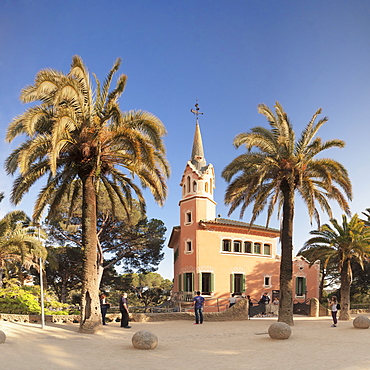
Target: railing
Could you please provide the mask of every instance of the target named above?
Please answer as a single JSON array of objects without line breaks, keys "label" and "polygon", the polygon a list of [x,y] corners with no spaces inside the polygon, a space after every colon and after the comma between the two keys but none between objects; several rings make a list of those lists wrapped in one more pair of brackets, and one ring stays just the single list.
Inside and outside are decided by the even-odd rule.
[{"label": "railing", "polygon": [[[196,292],[175,292],[172,296],[171,301],[176,302],[178,305],[181,312],[187,311],[192,309],[192,303],[195,296],[196,296]],[[210,310],[215,309],[213,310],[219,312],[229,307],[229,300],[226,298],[221,298],[209,297],[202,295],[205,299],[205,310],[209,311]]]},{"label": "railing", "polygon": [[370,310],[370,303],[351,303],[350,306],[351,309],[355,309]]}]

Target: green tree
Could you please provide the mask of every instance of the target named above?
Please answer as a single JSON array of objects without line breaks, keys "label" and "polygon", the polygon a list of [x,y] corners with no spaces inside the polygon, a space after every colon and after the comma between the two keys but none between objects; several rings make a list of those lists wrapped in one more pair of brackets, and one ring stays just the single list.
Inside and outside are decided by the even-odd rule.
[{"label": "green tree", "polygon": [[316,258],[325,257],[327,261],[334,258],[338,260],[338,268],[340,273],[341,291],[341,309],[339,319],[346,320],[350,320],[350,290],[352,282],[352,270],[351,261],[357,261],[363,269],[364,258],[370,251],[370,228],[366,226],[364,222],[355,214],[348,223],[346,215],[342,215],[342,224],[341,226],[335,218],[330,220],[332,225],[326,224],[322,225],[318,230],[311,231],[310,234],[315,235],[307,241],[301,251],[310,249],[315,251]]},{"label": "green tree", "polygon": [[97,219],[97,195],[98,187],[103,186],[109,195],[111,206],[114,210],[116,200],[129,212],[133,191],[144,210],[145,201],[139,186],[134,183],[133,176],[137,177],[143,187],[149,189],[158,203],[162,205],[167,193],[165,181],[169,174],[169,166],[166,159],[163,137],[166,133],[163,123],[151,113],[140,111],[121,112],[118,101],[126,86],[126,75],[118,76],[116,87],[111,90],[112,79],[122,63],[120,59],[116,61],[102,84],[95,76],[95,89],[90,80],[90,75],[81,58],[73,56],[70,72],[66,74],[50,69],[41,70],[36,76],[34,84],[23,89],[21,93],[21,100],[26,103],[39,102],[11,122],[7,131],[7,140],[10,142],[20,135],[26,136],[26,140],[17,147],[7,158],[5,166],[8,173],[13,174],[19,169],[19,175],[14,182],[11,199],[13,203],[18,204],[28,189],[46,174],[47,181],[36,200],[33,215],[34,220],[39,220],[45,208],[49,206],[49,219],[57,209],[65,192],[76,195],[82,187],[82,217],[83,273],[81,322],[80,331],[93,333],[100,329],[101,324],[99,302],[99,289],[97,275],[102,273],[97,260],[97,254],[101,253],[96,231]]},{"label": "green tree", "polygon": [[351,287],[351,302],[360,303],[366,303],[370,302],[370,262],[366,259],[365,259],[362,266],[355,261],[351,261],[351,264],[353,276]]},{"label": "green tree", "polygon": [[[149,220],[143,216],[137,203],[133,201],[130,217],[125,216],[122,212],[116,216],[113,214],[111,209],[105,209],[107,198],[99,190],[97,224],[98,240],[101,252],[98,256],[100,269],[103,273],[98,275],[99,283],[109,267],[117,266],[123,268],[125,272],[138,272],[142,273],[156,270],[164,255],[163,250],[165,239],[166,228],[161,220],[153,219]],[[58,245],[63,246],[69,245],[78,247],[82,247],[81,212],[77,202],[73,205],[78,207],[71,213],[69,213],[68,199],[66,199],[57,214],[48,223],[48,243],[52,246]],[[100,289],[104,288],[100,283]]]},{"label": "green tree", "polygon": [[159,273],[152,272],[138,274],[136,273],[131,273],[122,275],[122,283],[124,291],[130,291],[134,293],[141,304],[143,304],[146,308],[150,306],[156,306],[166,302],[166,301],[170,295],[170,292],[172,288],[172,282],[168,279],[164,279]]},{"label": "green tree", "polygon": [[74,291],[81,288],[82,278],[82,268],[81,264],[82,256],[82,249],[79,247],[75,247],[68,245],[64,246],[58,247],[47,247],[48,251],[48,257],[45,266],[48,287],[52,288],[61,303],[67,303],[70,292]]},{"label": "green tree", "polygon": [[237,207],[241,206],[240,217],[242,218],[247,207],[253,203],[251,223],[253,223],[259,214],[267,207],[267,226],[277,204],[278,211],[278,217],[282,209],[281,234],[281,246],[282,252],[280,270],[280,300],[278,320],[293,326],[292,277],[293,237],[294,202],[296,191],[300,196],[306,205],[310,219],[314,218],[319,223],[318,205],[331,216],[331,208],[328,201],[334,199],[345,212],[349,212],[348,204],[341,190],[351,199],[351,183],[346,170],[340,163],[328,158],[314,158],[324,150],[334,147],[343,148],[344,142],[340,140],[331,140],[323,143],[319,137],[315,137],[320,127],[327,121],[326,117],[321,119],[316,123],[316,119],[321,112],[321,108],[315,113],[297,141],[291,124],[281,105],[276,101],[275,113],[262,103],[258,107],[258,111],[266,117],[271,129],[267,129],[263,127],[254,127],[250,132],[238,134],[234,140],[234,145],[237,149],[242,145],[246,145],[247,153],[237,157],[223,170],[222,175],[229,184],[225,194],[225,204],[230,205],[229,216]]},{"label": "green tree", "polygon": [[5,215],[0,221],[0,289],[3,284],[3,274],[5,269],[9,275],[9,270],[13,269],[13,273],[16,272],[19,277],[21,285],[23,284],[22,271],[22,267],[29,269],[31,266],[39,267],[38,258],[46,258],[47,252],[38,237],[38,231],[32,226],[30,226],[30,220],[23,211],[12,211]]}]

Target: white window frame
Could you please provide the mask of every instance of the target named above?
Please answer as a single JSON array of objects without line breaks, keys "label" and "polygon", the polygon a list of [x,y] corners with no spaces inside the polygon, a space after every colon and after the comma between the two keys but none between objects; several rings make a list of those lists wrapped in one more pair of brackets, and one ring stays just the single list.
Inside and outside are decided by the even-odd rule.
[{"label": "white window frame", "polygon": [[[270,275],[264,275],[263,280],[264,278],[263,283],[263,287],[266,288],[271,288],[272,286],[272,276]],[[264,284],[266,283],[266,278],[270,279],[269,280],[269,284],[268,285]]]},{"label": "white window frame", "polygon": [[[184,250],[184,254],[189,255],[193,253],[194,249],[193,245],[193,241],[190,239],[186,239],[188,240],[185,240]],[[190,251],[188,247],[189,246],[190,243]]]}]

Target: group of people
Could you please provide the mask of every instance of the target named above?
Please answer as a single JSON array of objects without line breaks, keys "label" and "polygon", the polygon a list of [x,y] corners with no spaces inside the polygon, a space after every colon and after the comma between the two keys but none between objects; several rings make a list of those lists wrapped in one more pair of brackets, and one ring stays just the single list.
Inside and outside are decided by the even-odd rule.
[{"label": "group of people", "polygon": [[[123,293],[120,298],[119,301],[119,307],[121,314],[121,327],[126,328],[131,328],[131,326],[129,326],[129,310],[128,306],[127,293]],[[107,325],[106,320],[106,316],[107,312],[111,305],[107,302],[107,298],[105,294],[100,295],[100,303],[102,319],[102,323],[103,325]]]},{"label": "group of people", "polygon": [[[201,295],[200,291],[196,291],[196,295],[193,299],[193,304],[195,316],[195,324],[203,324],[203,311],[205,300]],[[262,306],[262,315],[266,315],[266,305],[270,303],[270,298],[267,293],[264,293],[258,303]],[[279,302],[278,298],[274,298],[272,305],[271,312],[277,314]],[[235,305],[238,300],[233,292],[229,300],[229,308]],[[250,306],[253,306],[252,298],[248,294],[246,297],[248,300]]]},{"label": "group of people", "polygon": [[[193,304],[195,316],[195,324],[203,324],[203,311],[205,300],[201,295],[200,291],[196,291],[196,295],[193,299]],[[127,293],[123,293],[120,298],[119,303],[119,307],[121,314],[121,327],[126,328],[132,328],[129,325],[129,310],[128,306]],[[337,313],[340,308],[336,295],[329,299],[328,300],[328,304],[332,314],[333,323],[332,327],[336,327],[337,323]],[[110,305],[107,301],[107,296],[103,293],[100,297],[100,302],[102,318],[102,324],[106,326],[106,315]],[[266,307],[271,301],[267,293],[263,293],[258,303],[262,308],[262,315],[266,315]],[[272,313],[277,313],[279,302],[278,298],[275,297],[272,303],[271,310]],[[236,304],[237,301],[234,292],[229,299],[229,308]],[[253,306],[252,298],[248,295],[246,297],[248,300],[250,306]]]}]

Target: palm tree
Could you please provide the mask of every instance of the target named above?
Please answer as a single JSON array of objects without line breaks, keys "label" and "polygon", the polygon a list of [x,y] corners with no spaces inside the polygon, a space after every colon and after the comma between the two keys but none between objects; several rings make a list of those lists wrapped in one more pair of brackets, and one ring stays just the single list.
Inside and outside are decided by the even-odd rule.
[{"label": "palm tree", "polygon": [[351,199],[351,183],[346,170],[340,163],[328,158],[315,158],[318,154],[327,149],[334,147],[343,148],[344,142],[340,140],[331,140],[323,143],[319,137],[315,137],[320,127],[327,121],[326,117],[315,123],[316,119],[321,112],[321,108],[315,113],[297,141],[291,124],[281,105],[276,101],[275,113],[262,103],[258,107],[258,111],[266,117],[271,128],[255,127],[250,132],[238,134],[234,140],[234,147],[246,146],[247,152],[234,159],[223,171],[222,175],[229,184],[225,194],[225,204],[230,205],[229,216],[237,207],[241,206],[240,217],[242,218],[247,207],[254,202],[251,223],[255,221],[256,217],[267,207],[267,227],[276,205],[278,205],[278,216],[282,208],[281,235],[282,252],[280,270],[280,297],[279,316],[278,320],[293,326],[292,281],[293,233],[294,203],[296,190],[307,206],[309,216],[319,222],[318,205],[331,216],[331,210],[328,200],[334,199],[345,212],[349,213],[348,204],[340,189],[342,188],[346,196]]},{"label": "palm tree", "polygon": [[18,266],[24,267],[28,269],[33,266],[38,267],[38,258],[45,258],[47,253],[46,250],[41,243],[34,227],[30,226],[29,219],[23,211],[14,211],[5,215],[0,221],[0,287],[2,286],[4,270],[10,266],[16,266],[19,270]]},{"label": "palm tree", "polygon": [[365,216],[366,216],[366,220],[363,220],[366,226],[370,226],[370,208],[366,208],[365,210],[366,211],[361,213]]},{"label": "palm tree", "polygon": [[351,261],[357,261],[363,269],[364,258],[370,253],[370,228],[355,214],[348,223],[346,215],[342,215],[342,224],[341,226],[335,218],[330,220],[332,225],[326,224],[322,225],[318,230],[311,231],[310,234],[315,235],[307,241],[300,252],[307,251],[312,251],[312,256],[318,259],[325,258],[326,262],[337,261],[340,274],[341,288],[341,308],[339,320],[350,320],[350,289],[352,282],[352,272]]},{"label": "palm tree", "polygon": [[317,250],[313,248],[307,249],[301,249],[298,254],[303,256],[307,260],[310,262],[310,267],[313,266],[316,261],[320,261],[320,277],[319,290],[319,294],[318,299],[322,303],[323,295],[324,288],[335,284],[339,277],[337,271],[338,261],[335,259],[330,259],[325,255],[317,255]]},{"label": "palm tree", "polygon": [[97,186],[104,186],[109,196],[112,208],[115,209],[116,199],[129,211],[133,191],[145,210],[145,201],[140,189],[133,181],[134,174],[140,180],[141,186],[149,188],[158,204],[162,205],[167,195],[165,180],[169,175],[169,166],[166,159],[163,137],[166,133],[163,123],[151,113],[140,111],[121,112],[118,101],[126,86],[126,75],[118,76],[116,87],[110,90],[113,77],[120,67],[121,60],[117,59],[102,85],[94,75],[96,88],[92,87],[88,71],[79,56],[73,56],[70,72],[66,75],[51,69],[42,70],[36,76],[34,85],[26,87],[21,94],[21,100],[26,103],[40,101],[40,104],[30,108],[10,123],[7,133],[7,140],[11,141],[20,134],[28,137],[6,160],[7,173],[14,174],[18,169],[20,174],[14,182],[11,199],[15,204],[19,203],[23,196],[36,181],[47,174],[47,184],[42,188],[35,204],[33,218],[39,220],[44,209],[49,205],[49,217],[57,210],[64,193],[76,194],[82,186],[82,244],[84,255],[84,274],[82,292],[80,332],[94,332],[99,329],[101,324],[100,318],[97,253],[101,253],[96,232]]}]

